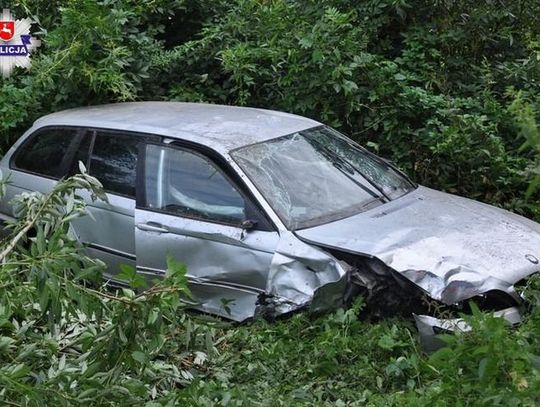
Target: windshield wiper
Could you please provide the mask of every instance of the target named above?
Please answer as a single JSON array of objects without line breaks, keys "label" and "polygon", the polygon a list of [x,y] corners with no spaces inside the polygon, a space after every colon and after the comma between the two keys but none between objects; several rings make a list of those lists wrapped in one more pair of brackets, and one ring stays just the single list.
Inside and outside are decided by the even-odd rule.
[{"label": "windshield wiper", "polygon": [[[325,157],[332,161],[333,166],[341,172],[348,178],[365,191],[377,199],[384,199],[388,201],[392,200],[378,186],[367,177],[352,164],[338,155],[334,151],[315,140],[309,140],[315,143]],[[368,182],[373,188],[379,192],[378,194],[357,180],[354,176],[355,173],[359,174],[362,178]]]}]

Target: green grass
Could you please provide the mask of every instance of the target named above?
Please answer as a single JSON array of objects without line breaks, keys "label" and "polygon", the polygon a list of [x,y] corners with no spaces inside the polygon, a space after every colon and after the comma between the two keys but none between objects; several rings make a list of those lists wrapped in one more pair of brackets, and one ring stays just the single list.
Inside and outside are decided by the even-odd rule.
[{"label": "green grass", "polygon": [[534,352],[538,353],[539,318],[532,318],[517,330],[509,329],[502,320],[478,313],[471,319],[476,328],[474,334],[458,335],[447,338],[448,347],[431,355],[423,354],[417,342],[417,334],[412,321],[386,320],[375,324],[357,319],[357,309],[347,311],[339,310],[335,313],[314,319],[305,314],[298,314],[289,319],[274,323],[260,322],[226,329],[218,345],[219,355],[212,361],[213,367],[209,376],[196,379],[192,385],[179,393],[181,402],[192,405],[250,405],[273,406],[308,405],[396,405],[538,405],[540,401],[540,382]]}]

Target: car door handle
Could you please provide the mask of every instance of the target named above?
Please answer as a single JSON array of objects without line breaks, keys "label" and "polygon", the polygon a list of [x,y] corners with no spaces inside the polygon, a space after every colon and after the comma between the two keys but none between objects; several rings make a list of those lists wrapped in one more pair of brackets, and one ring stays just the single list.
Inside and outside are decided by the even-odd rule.
[{"label": "car door handle", "polygon": [[162,233],[168,233],[169,229],[166,227],[158,223],[153,222],[150,222],[146,223],[140,223],[135,226],[139,229],[139,230],[151,232]]}]

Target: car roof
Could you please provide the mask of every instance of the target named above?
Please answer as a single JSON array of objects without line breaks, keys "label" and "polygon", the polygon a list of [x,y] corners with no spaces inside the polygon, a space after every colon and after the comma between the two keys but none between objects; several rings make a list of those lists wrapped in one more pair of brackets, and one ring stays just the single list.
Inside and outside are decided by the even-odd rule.
[{"label": "car roof", "polygon": [[221,152],[227,152],[233,149],[289,134],[319,125],[316,121],[296,115],[263,109],[198,103],[166,102],[130,102],[77,108],[63,111],[44,116],[35,122],[35,127],[60,125],[115,129],[145,133],[150,133],[194,142],[207,145]]}]

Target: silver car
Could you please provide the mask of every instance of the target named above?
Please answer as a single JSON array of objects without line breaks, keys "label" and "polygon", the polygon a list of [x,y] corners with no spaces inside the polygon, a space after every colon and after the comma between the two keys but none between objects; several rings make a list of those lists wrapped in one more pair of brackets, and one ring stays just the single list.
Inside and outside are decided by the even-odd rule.
[{"label": "silver car", "polygon": [[241,322],[261,315],[270,318],[303,309],[319,312],[350,302],[361,294],[371,312],[378,314],[413,313],[422,337],[428,345],[438,330],[468,329],[460,318],[430,316],[431,308],[466,312],[469,299],[514,323],[519,322],[521,298],[514,287],[540,269],[540,224],[495,207],[416,185],[397,169],[324,124],[309,119],[275,111],[213,105],[164,102],[141,102],[81,108],[52,114],[41,118],[19,139],[0,162],[2,172],[12,177],[0,210],[3,220],[13,216],[10,199],[24,191],[48,192],[59,179],[77,171],[79,160],[104,184],[109,203],[87,201],[94,218],[85,217],[73,223],[73,231],[91,254],[108,264],[108,277],[113,281],[121,263],[130,264],[151,280],[164,274],[167,253],[186,264],[193,296],[190,300],[194,308]]}]

